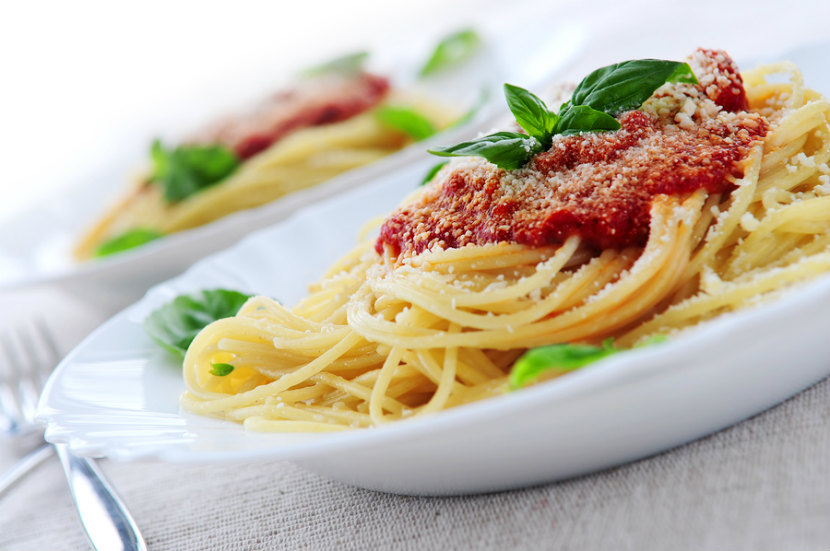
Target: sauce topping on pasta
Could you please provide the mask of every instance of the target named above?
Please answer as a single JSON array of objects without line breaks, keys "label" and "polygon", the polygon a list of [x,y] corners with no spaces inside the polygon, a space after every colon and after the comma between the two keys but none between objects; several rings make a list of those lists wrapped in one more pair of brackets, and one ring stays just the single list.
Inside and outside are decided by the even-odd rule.
[{"label": "sauce topping on pasta", "polygon": [[729,178],[742,176],[741,160],[747,155],[752,144],[767,134],[768,122],[760,115],[746,112],[746,95],[735,63],[722,51],[698,50],[689,60],[700,84],[669,84],[659,89],[639,110],[626,112],[617,117],[622,127],[617,131],[554,137],[551,149],[535,156],[525,168],[507,172],[479,158],[465,158],[450,165],[421,197],[396,211],[384,222],[375,248],[380,254],[388,247],[396,254],[417,254],[430,249],[507,242],[538,246],[560,243],[571,235],[578,235],[589,245],[603,249],[645,244],[648,236],[649,210],[653,197],[662,194],[681,195],[703,188],[712,194],[729,191],[733,185]]},{"label": "sauce topping on pasta", "polygon": [[308,127],[344,121],[377,105],[390,89],[387,78],[366,73],[350,75],[330,74],[298,82],[294,87],[273,94],[249,113],[229,117],[196,135],[190,143],[223,145],[234,151],[240,159],[246,159],[266,149],[290,132]]}]

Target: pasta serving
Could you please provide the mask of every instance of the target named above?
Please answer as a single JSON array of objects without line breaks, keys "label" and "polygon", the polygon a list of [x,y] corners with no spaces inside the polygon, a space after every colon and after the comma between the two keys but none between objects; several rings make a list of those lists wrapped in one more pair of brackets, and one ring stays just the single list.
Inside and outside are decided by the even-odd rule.
[{"label": "pasta serving", "polygon": [[[668,66],[666,78],[648,91],[643,105],[599,112],[598,85],[608,86],[623,71],[635,70],[643,60],[602,68],[585,79],[555,115],[526,93],[522,104],[507,99],[526,133],[502,131],[442,152],[489,148],[490,161],[477,157],[456,158],[382,222],[376,241],[367,239],[334,265],[304,300],[290,309],[264,296],[249,299],[235,317],[215,321],[198,334],[184,357],[184,409],[236,421],[253,431],[323,431],[376,426],[394,420],[419,416],[507,392],[510,367],[530,348],[561,343],[599,343],[612,336],[616,346],[632,346],[658,334],[669,336],[720,314],[771,299],[792,286],[830,271],[830,103],[804,86],[800,72],[790,63],[776,63],[742,74],[723,51],[699,50],[687,61],[696,78],[676,72],[686,65]],[[590,128],[555,133],[577,119]],[[522,163],[507,169],[496,166],[514,163],[512,155],[524,156]],[[773,73],[788,76],[786,84],[767,79]],[[538,125],[525,113],[540,108]],[[546,378],[563,373],[552,368]]]},{"label": "pasta serving", "polygon": [[[265,204],[292,192],[319,184],[349,170],[374,162],[431,133],[449,125],[457,114],[416,94],[391,89],[386,78],[359,71],[342,72],[332,70],[300,81],[292,87],[270,96],[250,113],[227,118],[191,136],[183,145],[168,150],[159,142],[154,143],[152,151],[153,170],[141,175],[127,195],[89,229],[76,245],[74,255],[80,261],[137,246],[165,235],[205,224],[237,211]],[[415,120],[414,130],[390,121],[383,110]]]}]

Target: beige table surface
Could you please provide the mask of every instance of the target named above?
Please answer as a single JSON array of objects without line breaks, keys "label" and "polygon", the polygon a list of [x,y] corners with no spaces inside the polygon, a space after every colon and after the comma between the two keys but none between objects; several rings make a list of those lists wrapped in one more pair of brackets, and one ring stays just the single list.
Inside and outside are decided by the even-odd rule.
[{"label": "beige table surface", "polygon": [[[282,461],[234,465],[181,465],[150,461],[130,463],[101,462],[139,524],[151,550],[382,549],[620,549],[827,550],[830,546],[830,412],[830,379],[826,379],[788,401],[726,430],[651,458],[584,477],[529,489],[480,496],[447,498],[415,498],[380,494],[334,483]],[[0,499],[0,550],[82,550],[87,544],[57,460],[52,458]],[[0,295],[0,312],[14,312],[18,319],[39,311],[46,302],[55,309],[48,325],[65,328],[59,334],[62,348],[68,347],[97,323],[97,314],[64,295],[50,291]],[[10,465],[16,455],[11,443],[0,439],[0,470]]]}]

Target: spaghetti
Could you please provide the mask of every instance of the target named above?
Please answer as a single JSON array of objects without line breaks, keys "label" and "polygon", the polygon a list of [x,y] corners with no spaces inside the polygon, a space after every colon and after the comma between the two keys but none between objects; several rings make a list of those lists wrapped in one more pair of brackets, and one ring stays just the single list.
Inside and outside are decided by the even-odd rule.
[{"label": "spaghetti", "polygon": [[217,145],[225,148],[239,159],[239,168],[217,183],[178,201],[167,201],[162,188],[150,181],[150,175],[141,175],[127,195],[116,204],[81,237],[74,250],[75,257],[81,261],[97,255],[102,244],[136,229],[151,230],[160,236],[189,229],[211,222],[234,212],[265,204],[293,192],[319,184],[349,170],[372,163],[402,148],[413,141],[412,137],[384,123],[376,114],[378,108],[405,106],[424,117],[437,128],[444,128],[452,122],[454,114],[433,102],[397,90],[390,91],[387,79],[365,73],[352,75],[324,75],[298,83],[295,87],[274,95],[249,114],[237,116],[216,124],[186,141],[187,145]]},{"label": "spaghetti", "polygon": [[[234,420],[255,431],[328,431],[371,426],[430,413],[506,392],[508,371],[519,356],[531,347],[573,341],[596,343],[613,336],[619,345],[631,346],[656,334],[674,334],[711,317],[777,297],[784,289],[830,271],[830,102],[804,87],[800,71],[789,63],[777,63],[744,74],[746,99],[722,95],[744,85],[727,56],[721,52],[699,51],[690,61],[701,84],[667,84],[633,116],[644,116],[661,140],[672,135],[740,149],[719,177],[691,184],[688,170],[715,159],[710,150],[691,165],[679,164],[655,181],[648,170],[628,183],[653,186],[653,194],[616,205],[620,189],[605,202],[597,197],[578,224],[557,225],[553,222],[578,216],[568,201],[584,205],[596,187],[611,186],[614,178],[599,169],[610,166],[624,172],[619,155],[601,156],[591,163],[558,164],[551,174],[585,182],[591,174],[604,174],[602,184],[540,202],[545,189],[543,167],[552,154],[572,146],[581,152],[625,136],[626,124],[616,133],[564,137],[521,170],[505,172],[480,159],[454,161],[383,223],[377,242],[366,241],[335,264],[302,302],[289,309],[266,297],[249,299],[236,317],[213,322],[196,337],[185,357],[183,406],[189,411]],[[480,218],[472,214],[485,200],[498,202],[500,189],[509,191],[516,202],[501,220],[494,204],[484,205]],[[644,228],[630,227],[622,238],[609,220],[639,221],[638,205],[645,207]],[[681,158],[685,151],[654,150],[649,167],[659,166],[658,157]],[[223,377],[209,373],[214,363],[232,364],[234,371]],[[560,212],[559,216],[528,216],[538,203],[544,213]],[[607,205],[634,209],[617,218]],[[767,76],[784,73],[788,83],[772,83]],[[482,194],[471,193],[477,179],[470,174],[481,175]],[[729,126],[731,134],[717,134],[718,124]],[[631,144],[647,143],[642,135]],[[466,217],[452,215],[467,208]]]}]

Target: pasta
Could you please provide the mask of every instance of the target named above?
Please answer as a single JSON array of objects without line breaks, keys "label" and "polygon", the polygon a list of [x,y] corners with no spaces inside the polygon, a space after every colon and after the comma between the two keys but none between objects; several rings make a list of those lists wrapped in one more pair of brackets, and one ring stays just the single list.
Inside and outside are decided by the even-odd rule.
[{"label": "pasta", "polygon": [[238,169],[216,183],[180,199],[169,200],[161,186],[151,183],[151,174],[142,174],[128,194],[88,230],[75,247],[74,254],[77,259],[84,260],[100,254],[102,244],[136,229],[151,230],[155,237],[185,230],[205,224],[237,211],[265,204],[295,191],[316,185],[347,171],[376,161],[400,149],[413,141],[412,136],[383,122],[376,114],[383,107],[405,108],[423,117],[437,128],[448,127],[455,114],[439,105],[412,94],[389,90],[386,79],[367,74],[322,76],[303,82],[292,89],[275,95],[247,117],[232,118],[205,130],[188,140],[187,145],[221,145],[234,152],[240,161]]},{"label": "pasta", "polygon": [[[598,343],[611,336],[619,346],[633,346],[657,334],[672,336],[711,317],[775,298],[790,287],[830,271],[830,102],[804,86],[799,70],[788,62],[769,65],[743,74],[748,108],[723,108],[725,93],[744,87],[731,61],[722,52],[699,51],[691,59],[700,84],[666,84],[638,110],[620,116],[622,131],[556,139],[550,151],[536,156],[527,169],[505,172],[480,159],[454,161],[382,223],[377,241],[366,239],[332,267],[305,299],[291,309],[263,296],[249,300],[235,317],[213,322],[196,337],[185,356],[183,405],[186,410],[240,422],[253,431],[328,431],[373,426],[435,412],[506,392],[510,367],[529,348],[558,343]],[[583,183],[601,172],[603,185],[611,188],[617,173],[652,177],[662,161],[666,168],[656,186],[674,185],[645,198],[637,196],[620,206],[591,185],[592,208],[548,215],[544,233],[538,214],[526,220],[518,206],[501,219],[496,207],[538,200],[539,168],[558,155],[591,155],[636,133],[640,119],[660,127],[658,134],[637,134],[640,144],[700,138],[696,146],[667,151],[651,146],[647,163],[626,165],[614,155],[628,155],[623,146],[589,164],[561,165],[552,178],[581,176]],[[720,144],[688,166],[674,161],[681,156],[699,154],[700,144]],[[232,373],[219,377],[209,372],[216,361],[234,365]],[[640,219],[634,201],[642,199],[645,219],[641,228],[630,221]],[[740,152],[734,160],[726,159],[717,173],[719,153]],[[771,74],[786,74],[786,84],[769,81]],[[731,129],[728,137],[716,136],[719,123]],[[478,180],[486,193],[467,193]],[[555,197],[546,196],[545,211],[550,214]],[[608,206],[631,208],[618,217]]]}]

